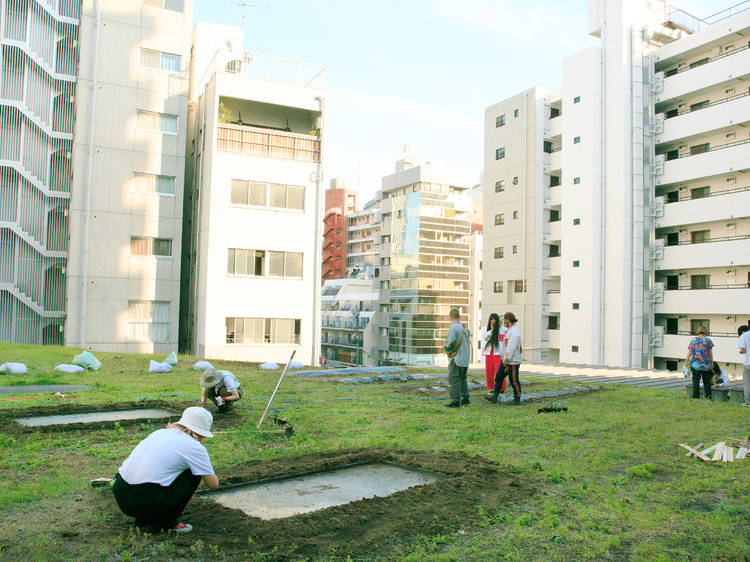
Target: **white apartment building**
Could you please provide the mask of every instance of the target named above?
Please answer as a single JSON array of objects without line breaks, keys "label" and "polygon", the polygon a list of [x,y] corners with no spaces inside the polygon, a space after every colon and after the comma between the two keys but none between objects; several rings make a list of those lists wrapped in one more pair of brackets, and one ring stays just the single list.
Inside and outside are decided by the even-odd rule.
[{"label": "white apartment building", "polygon": [[151,352],[176,348],[182,199],[189,57],[189,35],[192,3],[188,0],[71,1],[3,0],[0,12],[1,65],[0,110],[0,338],[11,341],[78,345],[93,349]]},{"label": "white apartment building", "polygon": [[381,213],[377,201],[373,200],[365,205],[363,209],[347,216],[346,263],[347,277],[351,277],[363,279],[371,279],[377,276],[378,266]]},{"label": "white apartment building", "polygon": [[323,67],[242,51],[243,37],[240,29],[199,22],[193,33],[188,137],[190,142],[186,168],[186,199],[181,322],[181,344],[199,355],[237,360],[286,362],[292,349],[299,351],[295,359],[317,365],[320,347],[320,266],[322,219],[321,148],[324,108]]},{"label": "white apartment building", "polygon": [[379,295],[377,289],[373,288],[371,280],[363,279],[346,278],[340,279],[326,280],[322,289],[321,305],[322,309],[322,327],[321,354],[329,364],[341,363],[360,365],[373,365],[374,349],[378,339],[377,330],[370,326],[377,307]]},{"label": "white apartment building", "polygon": [[736,327],[750,320],[750,209],[746,127],[750,100],[744,80],[750,73],[750,45],[745,37],[750,29],[750,15],[745,4],[703,20],[658,1],[590,0],[589,31],[602,42],[564,61],[562,89],[553,93],[534,88],[486,109],[484,182],[485,202],[484,314],[512,309],[520,318],[526,358],[574,363],[675,369],[686,354],[689,339],[699,325],[707,326],[716,345],[715,359],[736,372]]}]

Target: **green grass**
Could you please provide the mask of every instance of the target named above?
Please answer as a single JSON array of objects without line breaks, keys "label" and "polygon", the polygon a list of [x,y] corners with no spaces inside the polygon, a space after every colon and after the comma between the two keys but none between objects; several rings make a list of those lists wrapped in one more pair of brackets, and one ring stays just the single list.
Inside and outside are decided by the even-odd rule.
[{"label": "green grass", "polygon": [[[386,544],[374,557],[411,560],[640,559],[750,559],[750,459],[730,464],[708,464],[685,457],[679,442],[713,444],[728,437],[750,436],[749,410],[733,403],[692,402],[682,392],[613,386],[604,391],[565,398],[569,412],[538,415],[534,404],[514,408],[488,405],[475,393],[471,407],[449,412],[439,400],[406,389],[429,385],[395,382],[364,385],[342,384],[314,378],[287,378],[275,403],[296,427],[298,433],[289,441],[263,438],[254,427],[279,376],[247,364],[213,361],[216,366],[232,370],[242,381],[245,423],[206,443],[220,479],[223,468],[252,460],[282,458],[349,447],[387,447],[432,451],[461,451],[509,465],[517,476],[539,482],[539,492],[529,499],[478,508],[475,522],[446,534],[420,535],[408,544]],[[177,555],[170,540],[130,535],[106,545],[89,536],[72,549],[59,539],[55,510],[82,509],[91,520],[106,521],[117,515],[86,509],[89,478],[112,474],[137,442],[155,428],[151,424],[106,430],[45,433],[0,434],[0,467],[5,485],[0,486],[0,558],[167,559],[179,556],[210,559],[222,556],[214,547],[196,540],[187,553]],[[147,374],[148,360],[157,356],[95,353],[105,366],[100,371],[66,375],[52,370],[57,363],[68,362],[80,351],[72,348],[23,346],[0,343],[0,358],[27,363],[30,372],[26,376],[0,375],[0,384],[91,384],[93,389],[62,400],[42,395],[30,400],[6,400],[14,395],[0,395],[0,411],[62,404],[98,404],[177,394],[191,400],[199,395],[198,376],[191,368],[194,358],[180,356],[180,364],[169,374]],[[572,385],[558,381],[545,381],[527,390]],[[251,552],[256,559],[274,558],[274,553]]]}]

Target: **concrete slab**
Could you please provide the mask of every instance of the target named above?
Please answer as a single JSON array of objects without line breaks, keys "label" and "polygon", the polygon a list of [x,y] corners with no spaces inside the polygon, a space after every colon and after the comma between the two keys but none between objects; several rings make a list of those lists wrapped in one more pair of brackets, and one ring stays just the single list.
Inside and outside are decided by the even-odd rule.
[{"label": "concrete slab", "polygon": [[42,416],[23,417],[15,418],[20,424],[30,427],[73,424],[80,423],[91,423],[107,421],[115,421],[139,419],[161,419],[176,416],[179,414],[168,410],[151,408],[153,409],[139,409],[115,411],[104,411],[74,414]]},{"label": "concrete slab", "polygon": [[89,390],[91,387],[87,385],[72,385],[60,384],[58,385],[26,385],[4,386],[0,386],[0,394],[20,394],[43,393],[49,393],[62,392],[60,393],[77,392]]},{"label": "concrete slab", "polygon": [[411,487],[436,482],[438,475],[411,470],[387,464],[367,464],[328,472],[256,485],[203,494],[204,497],[214,500],[228,507],[239,509],[252,516],[267,520],[277,519],[289,517],[376,496],[384,497]]}]

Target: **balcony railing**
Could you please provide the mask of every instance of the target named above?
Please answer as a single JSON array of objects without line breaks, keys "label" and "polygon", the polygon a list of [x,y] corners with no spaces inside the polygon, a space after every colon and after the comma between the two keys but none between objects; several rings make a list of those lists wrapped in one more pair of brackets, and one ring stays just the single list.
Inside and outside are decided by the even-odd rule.
[{"label": "balcony railing", "polygon": [[718,150],[721,150],[750,143],[750,138],[741,140],[714,146],[709,146],[699,152],[681,155],[679,154],[668,157],[668,153],[677,151],[676,150],[672,150],[657,154],[657,156],[665,155],[665,162],[681,159],[699,155]]},{"label": "balcony railing", "polygon": [[[676,331],[665,331],[664,334],[667,335],[694,336],[696,336],[695,333],[688,330],[680,330]],[[731,333],[711,332],[707,337],[711,338],[712,337],[737,337],[737,332]]]},{"label": "balcony railing", "polygon": [[219,124],[217,130],[217,147],[219,151],[226,152],[312,162],[320,162],[320,141],[318,137],[310,135],[298,134],[247,126],[224,124]]},{"label": "balcony railing", "polygon": [[739,235],[735,236],[723,237],[710,238],[703,240],[697,241],[689,240],[679,241],[676,243],[672,243],[670,244],[666,242],[666,238],[656,238],[659,239],[665,240],[665,247],[669,247],[686,245],[701,244],[716,242],[730,241],[739,240],[750,239],[750,235]]},{"label": "balcony railing", "polygon": [[741,187],[727,190],[718,191],[701,196],[697,197],[693,197],[692,195],[688,194],[681,196],[676,199],[670,200],[665,197],[665,203],[667,204],[685,201],[707,198],[721,196],[729,194],[750,191],[750,186]]},{"label": "balcony railing", "polygon": [[[677,110],[673,109],[664,112],[665,119],[670,119],[682,115],[725,103],[750,95],[750,91],[738,94],[710,102],[706,103],[700,103]],[[694,108],[692,106],[700,106]]]},{"label": "balcony railing", "polygon": [[666,77],[670,77],[705,65],[720,59],[722,59],[750,48],[750,43],[745,43],[744,45],[711,57],[707,57],[698,61],[696,61],[685,67],[681,68],[672,68],[664,71]]},{"label": "balcony railing", "polygon": [[743,284],[711,284],[703,287],[683,286],[673,287],[665,286],[666,291],[675,291],[693,290],[691,291],[699,290],[722,289],[743,289],[750,288],[750,283],[745,283]]}]

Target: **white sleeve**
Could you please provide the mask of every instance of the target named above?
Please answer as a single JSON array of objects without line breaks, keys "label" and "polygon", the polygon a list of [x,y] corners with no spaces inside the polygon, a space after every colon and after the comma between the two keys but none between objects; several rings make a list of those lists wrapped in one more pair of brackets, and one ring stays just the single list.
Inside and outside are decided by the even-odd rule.
[{"label": "white sleeve", "polygon": [[202,444],[195,440],[195,446],[191,447],[190,450],[185,453],[184,457],[192,474],[198,476],[211,475],[215,473],[211,463],[210,458],[206,449]]},{"label": "white sleeve", "polygon": [[512,356],[519,347],[520,343],[520,333],[516,330],[511,330],[508,345],[505,351],[505,358],[507,359]]}]

